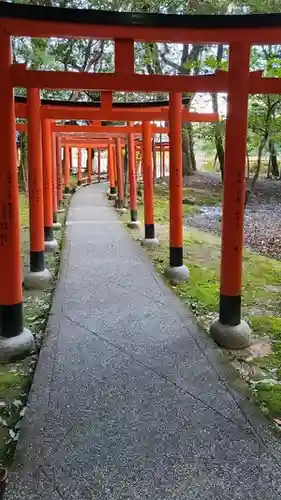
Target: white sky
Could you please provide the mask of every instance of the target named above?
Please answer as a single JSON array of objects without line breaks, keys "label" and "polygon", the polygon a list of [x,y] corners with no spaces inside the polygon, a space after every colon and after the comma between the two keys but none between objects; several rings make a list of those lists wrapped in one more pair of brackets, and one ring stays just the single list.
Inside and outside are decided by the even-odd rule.
[{"label": "white sky", "polygon": [[[212,105],[211,98],[209,94],[196,94],[196,95],[193,99],[192,104],[191,106],[193,110],[198,112],[211,113],[212,111]],[[226,116],[227,105],[226,96],[225,94],[218,94],[218,98],[219,114],[222,116]]]}]

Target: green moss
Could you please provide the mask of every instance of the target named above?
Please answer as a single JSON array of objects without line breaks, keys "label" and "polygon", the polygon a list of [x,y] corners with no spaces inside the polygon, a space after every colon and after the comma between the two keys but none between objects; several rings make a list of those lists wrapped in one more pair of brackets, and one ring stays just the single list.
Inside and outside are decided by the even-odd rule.
[{"label": "green moss", "polygon": [[184,188],[183,193],[183,198],[185,198],[192,202],[196,205],[216,205],[220,204],[222,199],[222,193],[215,190],[214,190],[203,188],[204,189],[194,188]]},{"label": "green moss", "polygon": [[169,204],[168,200],[164,199],[160,199],[156,198],[155,201],[154,207],[154,211],[155,223],[166,224],[169,222]]},{"label": "green moss", "polygon": [[256,397],[259,403],[266,407],[267,411],[271,417],[280,417],[281,413],[281,385],[277,384],[272,386],[264,384],[259,384],[257,392]]},{"label": "green moss", "polygon": [[[251,362],[258,365],[262,372],[261,379],[274,379],[277,383],[273,385],[265,383],[258,383],[255,387],[254,393],[256,400],[266,408],[270,415],[281,417],[281,395],[279,383],[281,379],[281,304],[280,296],[281,287],[281,262],[244,250],[243,298],[243,315],[250,322],[255,335],[269,337],[272,345],[272,354],[255,359]],[[220,248],[220,237],[192,228],[184,228],[184,261],[190,271],[190,280],[175,287],[174,291],[188,307],[192,309],[204,327],[208,329],[210,322],[218,310],[219,302]],[[153,250],[147,249],[158,270],[162,273],[169,261],[168,222],[168,202],[165,198],[165,189],[161,187],[160,194],[156,193],[155,212],[158,224],[163,226],[160,230],[163,234],[160,240],[160,246]],[[197,191],[197,205],[184,205],[193,208],[198,207],[203,198]],[[210,198],[206,203],[210,204]]]},{"label": "green moss", "polygon": [[30,381],[30,374],[25,372],[22,367],[22,363],[15,363],[17,364],[0,365],[0,467],[8,466],[12,457],[15,443],[11,439],[9,432],[9,429],[13,427],[19,418],[19,414],[25,402],[26,396],[26,391],[28,390]]},{"label": "green moss", "polygon": [[0,366],[0,401],[4,399],[6,403],[7,402],[17,398],[18,394],[22,391],[22,387],[26,380],[25,376],[20,370],[19,372],[18,366],[14,365],[14,366],[9,365],[5,366],[5,365]]},{"label": "green moss", "polygon": [[189,262],[188,265],[190,272],[190,279],[179,286],[179,294],[184,302],[190,306],[199,315],[209,312],[217,311],[218,307],[219,285],[216,272],[208,267]]},{"label": "green moss", "polygon": [[263,315],[261,316],[253,316],[251,320],[251,324],[252,326],[253,332],[260,334],[264,334],[265,332],[270,335],[276,339],[281,339],[281,318],[279,317],[275,317]]}]

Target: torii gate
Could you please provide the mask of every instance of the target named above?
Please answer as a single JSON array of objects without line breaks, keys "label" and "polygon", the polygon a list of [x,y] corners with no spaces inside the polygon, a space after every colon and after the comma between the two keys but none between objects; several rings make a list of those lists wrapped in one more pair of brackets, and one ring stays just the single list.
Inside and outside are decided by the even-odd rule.
[{"label": "torii gate", "polygon": [[[57,212],[62,210],[63,193],[62,189],[61,134],[72,134],[72,142],[74,137],[78,148],[78,186],[82,185],[82,174],[81,147],[84,141],[84,147],[90,148],[89,136],[104,136],[114,137],[124,135],[128,136],[129,152],[130,211],[131,219],[127,226],[133,229],[139,226],[137,204],[136,166],[134,137],[144,131],[143,127],[136,125],[129,121],[126,126],[107,126],[101,125],[101,121],[110,116],[119,117],[120,109],[112,102],[112,92],[102,92],[99,107],[94,109],[100,119],[96,124],[93,120],[89,126],[59,125],[49,119],[49,112],[52,116],[55,109],[55,116],[60,119],[66,115],[71,118],[78,117],[83,120],[86,114],[93,113],[90,103],[86,106],[79,103],[70,106],[68,101],[62,101],[59,107],[56,103],[52,105],[50,100],[40,102],[38,90],[34,106],[38,107],[42,122],[45,123],[42,136],[52,134],[52,151],[49,153],[50,142],[48,138],[43,138],[43,149],[44,171],[51,171],[45,176],[44,185],[46,202],[44,203],[45,237],[45,251],[57,251],[57,243],[53,236],[53,229],[61,227],[57,221]],[[108,168],[110,187],[110,199],[116,199],[116,179],[119,187],[118,208],[123,211],[124,190],[121,185],[122,177],[121,173],[122,165],[118,151],[119,145],[116,141],[115,147],[108,143]],[[143,123],[149,118],[162,120],[167,119],[167,101],[161,106],[145,106],[141,103],[130,103],[130,107],[122,106],[122,119],[126,114]],[[187,111],[181,102],[181,122],[190,121],[204,122],[209,121],[213,122],[218,121],[219,117],[217,113],[200,113]],[[19,103],[16,99],[16,116],[22,118],[29,117],[28,106],[35,98],[33,92],[29,91],[28,100],[21,98]],[[169,132],[169,127],[160,127],[152,125],[150,133],[165,133]],[[69,191],[69,175],[68,158],[71,158],[71,152],[66,151],[67,164],[66,173],[66,191]],[[23,131],[29,129],[27,124],[17,123],[16,128]],[[52,210],[53,224],[51,224],[51,177],[52,179]],[[49,159],[53,154],[53,169],[49,165]],[[78,132],[83,133],[85,137],[79,137],[79,143],[77,143]],[[88,162],[88,179],[90,183],[90,166]],[[151,195],[144,198],[152,204]],[[33,224],[33,217],[31,208],[31,227]],[[40,132],[40,123],[36,129]],[[33,150],[31,146],[29,150],[31,155]],[[182,232],[182,228],[178,227],[178,232]],[[30,206],[37,206],[31,202]],[[40,263],[43,267],[43,258]]]},{"label": "torii gate", "polygon": [[[225,167],[220,288],[220,304],[219,319],[211,326],[211,334],[217,342],[229,348],[246,347],[250,342],[250,330],[247,324],[241,320],[241,299],[245,170],[248,94],[252,93],[279,94],[281,89],[280,78],[262,78],[262,72],[249,72],[249,63],[251,44],[278,44],[281,40],[281,15],[196,16],[107,12],[92,10],[55,8],[5,3],[0,3],[0,101],[2,129],[0,136],[0,156],[2,160],[0,175],[0,273],[4,286],[0,287],[1,333],[0,341],[1,359],[7,359],[12,351],[22,353],[33,347],[33,335],[23,328],[18,197],[15,140],[15,111],[13,87],[28,88],[34,102],[29,102],[31,123],[28,143],[33,149],[32,171],[42,177],[42,170],[36,170],[35,155],[40,164],[40,152],[36,142],[38,135],[36,128],[43,115],[34,106],[40,104],[38,89],[86,89],[99,91],[150,92],[170,92],[169,110],[165,111],[169,124],[170,154],[170,265],[166,271],[167,277],[179,280],[188,278],[188,269],[183,265],[182,212],[182,181],[181,126],[182,104],[181,93],[208,92],[228,92],[228,111],[226,127]],[[12,63],[11,36],[92,38],[94,33],[95,38],[115,40],[115,71],[107,74],[29,70],[25,65]],[[229,43],[229,71],[218,71],[213,75],[188,76],[184,75],[152,75],[134,74],[134,41],[185,43]],[[44,108],[43,139],[51,151],[50,142],[51,131],[48,119],[58,119],[56,110]],[[113,120],[118,116],[121,121],[122,109],[113,113],[109,100],[104,102],[107,119]],[[129,158],[133,152],[132,134],[129,134]],[[123,115],[123,121],[134,121],[133,113]],[[143,126],[147,128],[152,119],[148,111]],[[90,119],[101,119],[98,110]]]}]

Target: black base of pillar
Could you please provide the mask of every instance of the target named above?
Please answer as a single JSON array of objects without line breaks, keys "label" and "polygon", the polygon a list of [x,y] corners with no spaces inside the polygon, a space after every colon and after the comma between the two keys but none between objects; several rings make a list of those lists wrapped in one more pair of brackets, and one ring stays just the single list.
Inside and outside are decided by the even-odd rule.
[{"label": "black base of pillar", "polygon": [[82,182],[81,180],[78,180],[77,183],[78,186],[81,186]]},{"label": "black base of pillar", "polygon": [[221,294],[220,296],[219,317],[221,324],[226,325],[232,326],[236,326],[240,324],[241,320],[241,295],[233,296],[227,296]]},{"label": "black base of pillar", "polygon": [[45,243],[47,241],[53,241],[53,227],[44,227],[44,239]]},{"label": "black base of pillar", "polygon": [[30,271],[33,272],[37,272],[44,271],[45,267],[44,251],[41,251],[37,252],[31,251],[30,254]]},{"label": "black base of pillar", "polygon": [[110,194],[116,194],[116,187],[110,187]]},{"label": "black base of pillar", "polygon": [[58,219],[57,212],[53,212],[53,223],[57,223],[58,221]]},{"label": "black base of pillar", "polygon": [[64,191],[65,194],[69,194],[70,192],[70,187],[69,186],[65,186]]},{"label": "black base of pillar", "polygon": [[136,222],[138,219],[138,214],[137,210],[132,210],[130,211],[131,215],[131,220],[132,222]]},{"label": "black base of pillar", "polygon": [[154,239],[155,237],[155,229],[154,224],[145,224],[145,239]]},{"label": "black base of pillar", "polygon": [[170,266],[173,267],[178,267],[183,265],[183,248],[181,247],[170,247]]},{"label": "black base of pillar", "polygon": [[23,330],[23,312],[22,303],[10,305],[0,305],[0,334],[2,337],[9,338],[15,337],[21,334]]},{"label": "black base of pillar", "polygon": [[64,201],[60,200],[58,202],[58,210],[63,208],[64,206],[63,202]]}]

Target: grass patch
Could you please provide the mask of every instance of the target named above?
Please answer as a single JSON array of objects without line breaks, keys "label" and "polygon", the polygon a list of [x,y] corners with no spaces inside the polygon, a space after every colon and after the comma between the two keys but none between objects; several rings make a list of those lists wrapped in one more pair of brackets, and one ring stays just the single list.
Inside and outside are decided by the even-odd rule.
[{"label": "grass patch", "polygon": [[[249,362],[258,368],[250,378],[250,386],[256,399],[271,417],[281,416],[281,321],[279,317],[281,309],[281,262],[253,253],[245,248],[244,255],[243,298],[243,315],[251,325],[255,336],[263,342],[269,339],[273,351],[265,356],[263,352],[250,360],[248,352]],[[174,291],[181,299],[196,315],[200,324],[208,331],[211,322],[218,312],[219,300],[220,237],[192,228],[184,228],[184,260],[190,271],[190,280],[175,287]],[[160,247],[153,249],[145,248],[161,274],[168,264],[169,259],[168,230],[169,220],[168,189],[166,185],[160,184],[155,187],[155,220],[160,239]],[[189,197],[192,205],[184,205],[192,210],[198,210],[202,205],[220,204],[222,194],[204,189],[185,188],[183,197]],[[143,206],[139,210],[139,219],[143,222]],[[128,221],[128,213],[123,219]]]},{"label": "grass patch", "polygon": [[207,205],[219,205],[222,200],[222,193],[215,190],[211,190],[206,188],[198,189],[200,188],[183,188],[183,198],[188,200],[188,201],[193,203],[198,206]]},{"label": "grass patch", "polygon": [[[281,417],[281,320],[278,316],[280,313],[281,263],[272,259],[257,255],[245,249],[244,258],[243,315],[250,322],[254,334],[261,337],[269,337],[272,347],[272,353],[265,356],[257,357],[253,361],[260,369],[259,375],[251,380],[250,386],[256,399],[269,413],[273,417],[277,416]],[[217,313],[219,305],[219,277],[220,255],[220,238],[192,228],[184,231],[184,262],[190,268],[190,281],[181,284],[174,288],[175,292],[181,299],[196,315],[200,324],[208,331],[211,322]],[[158,270],[162,273],[168,264],[169,254],[168,239],[162,240],[160,247],[148,251]]]},{"label": "grass patch", "polygon": [[[35,335],[36,345],[36,353],[21,361],[4,365],[0,365],[0,468],[6,467],[10,466],[18,437],[19,421],[24,416],[26,402],[45,328],[51,303],[54,284],[51,284],[49,288],[44,291],[29,291],[24,289],[23,294],[24,323],[25,327],[30,328]],[[19,201],[20,211],[21,235],[21,247],[23,271],[29,268],[29,216],[28,199],[24,193],[20,193]],[[46,265],[52,272],[55,278],[58,270],[59,260],[60,255],[58,251],[56,254],[46,254]],[[59,242],[62,243],[63,235],[63,231],[59,231],[54,234]],[[63,224],[65,219],[65,214],[58,214],[59,221]]]}]

